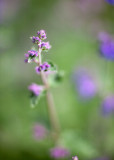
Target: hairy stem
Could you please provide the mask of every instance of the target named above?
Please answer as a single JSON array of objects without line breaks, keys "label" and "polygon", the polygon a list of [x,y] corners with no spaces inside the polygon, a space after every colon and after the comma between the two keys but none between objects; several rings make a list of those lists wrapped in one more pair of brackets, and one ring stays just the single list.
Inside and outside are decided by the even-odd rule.
[{"label": "hairy stem", "polygon": [[[53,129],[55,138],[57,138],[57,136],[60,130],[59,123],[56,113],[55,107],[52,94],[51,93],[47,79],[47,78],[44,72],[42,70],[41,73],[41,78],[43,82],[43,83],[45,86],[47,90],[46,95],[48,106],[49,117],[50,119],[51,125]],[[39,58],[39,65],[43,64],[42,63],[41,52],[43,50],[39,49],[38,48]]]}]

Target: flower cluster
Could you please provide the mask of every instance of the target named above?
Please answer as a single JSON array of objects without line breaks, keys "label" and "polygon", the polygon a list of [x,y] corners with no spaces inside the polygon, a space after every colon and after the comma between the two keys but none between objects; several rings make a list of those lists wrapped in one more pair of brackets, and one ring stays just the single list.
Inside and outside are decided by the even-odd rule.
[{"label": "flower cluster", "polygon": [[34,37],[31,37],[33,43],[40,44],[41,43],[41,39],[38,37],[32,36]]},{"label": "flower cluster", "polygon": [[100,52],[103,57],[108,60],[113,61],[114,61],[114,40],[110,37],[111,36],[105,33],[103,34],[101,34],[100,39]]},{"label": "flower cluster", "polygon": [[68,157],[70,153],[69,152],[66,148],[58,147],[54,147],[56,148],[52,148],[50,152],[51,156],[52,157],[56,159],[63,158],[64,158]]},{"label": "flower cluster", "polygon": [[41,30],[37,32],[37,36],[35,37],[36,36],[31,37],[31,39],[34,44],[38,44],[38,47],[44,51],[48,51],[51,47],[52,46],[48,43],[50,42],[46,42],[42,41],[45,40],[47,38],[46,33],[44,30]]},{"label": "flower cluster", "polygon": [[37,32],[38,37],[42,40],[44,40],[48,37],[46,37],[46,33],[45,30],[41,30]]},{"label": "flower cluster", "polygon": [[38,52],[34,50],[29,50],[28,53],[25,54],[25,59],[26,57],[25,62],[25,63],[29,63],[35,59],[38,55]]},{"label": "flower cluster", "polygon": [[42,50],[47,51],[51,48],[51,44],[50,46],[49,42],[43,42],[39,44],[39,46]]},{"label": "flower cluster", "polygon": [[[31,37],[32,42],[35,44],[37,44],[38,48],[38,51],[34,50],[33,49],[28,51],[29,52],[25,54],[25,63],[29,63],[34,62],[38,65],[35,68],[37,74],[40,74],[41,71],[46,72],[47,70],[48,74],[52,72],[50,72],[51,70],[51,65],[47,62],[41,63],[41,55],[42,53],[40,52],[44,51],[48,51],[51,47],[52,46],[48,43],[50,42],[46,42],[42,41],[45,40],[47,38],[45,30],[41,30],[37,32],[37,36],[35,37],[36,36]],[[33,93],[33,95],[37,96],[42,92],[43,88],[43,86],[38,85],[34,83],[32,84],[27,88]]]},{"label": "flower cluster", "polygon": [[36,72],[36,73],[40,74],[41,71],[49,71],[47,70],[51,67],[49,63],[48,65],[48,62],[44,62],[44,63],[40,65],[35,68]]}]

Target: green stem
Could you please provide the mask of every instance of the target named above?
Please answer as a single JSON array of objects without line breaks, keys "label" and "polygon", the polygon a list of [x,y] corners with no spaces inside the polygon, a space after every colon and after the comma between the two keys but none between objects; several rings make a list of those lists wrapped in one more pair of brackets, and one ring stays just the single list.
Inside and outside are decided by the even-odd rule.
[{"label": "green stem", "polygon": [[[47,77],[46,77],[44,72],[42,70],[41,73],[41,78],[43,82],[43,83],[45,86],[47,90],[46,95],[48,105],[48,109],[50,121],[53,131],[54,135],[53,133],[54,138],[58,139],[56,138],[58,138],[59,131],[60,133],[60,128],[59,123],[56,112],[54,103],[52,94],[51,93],[49,85],[47,79]],[[42,64],[41,53],[42,50],[40,49],[38,49],[39,57],[39,65],[41,65]]]}]

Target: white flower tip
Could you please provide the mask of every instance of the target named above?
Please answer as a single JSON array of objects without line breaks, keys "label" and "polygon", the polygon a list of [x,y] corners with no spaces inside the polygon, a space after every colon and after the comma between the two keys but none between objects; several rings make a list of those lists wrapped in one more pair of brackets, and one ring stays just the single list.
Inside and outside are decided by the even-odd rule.
[{"label": "white flower tip", "polygon": [[76,156],[72,157],[72,160],[78,160],[78,158],[79,157]]}]

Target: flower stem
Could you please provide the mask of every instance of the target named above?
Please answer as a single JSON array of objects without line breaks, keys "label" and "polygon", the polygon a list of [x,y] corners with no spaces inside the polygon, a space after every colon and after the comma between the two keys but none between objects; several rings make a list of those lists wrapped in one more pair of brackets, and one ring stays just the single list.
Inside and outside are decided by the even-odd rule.
[{"label": "flower stem", "polygon": [[[48,85],[47,77],[46,77],[44,72],[42,70],[41,73],[41,78],[43,82],[43,83],[45,86],[47,90],[46,95],[48,106],[48,110],[50,121],[54,134],[53,133],[54,138],[58,139],[57,138],[60,131],[60,128],[59,123],[56,112],[54,103],[52,94],[50,90],[49,83]],[[43,50],[39,49],[38,48],[39,58],[39,65],[43,64],[42,63],[41,52]]]}]

